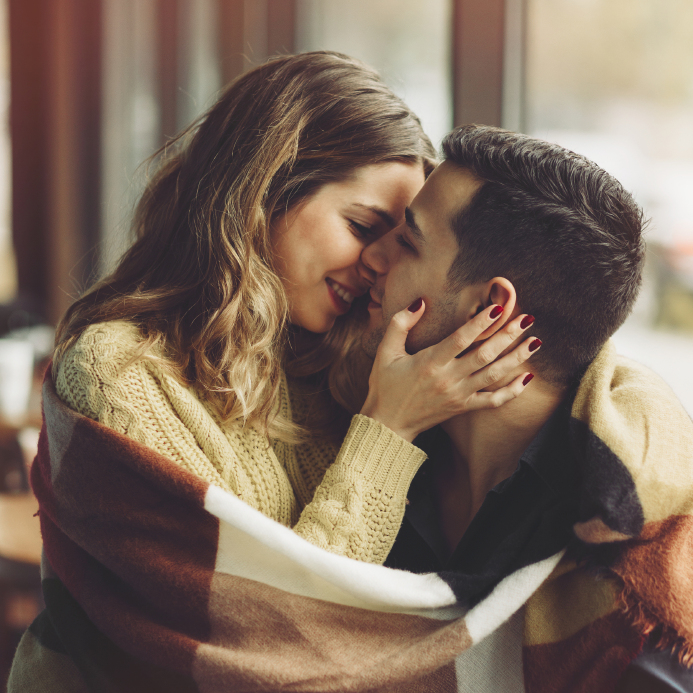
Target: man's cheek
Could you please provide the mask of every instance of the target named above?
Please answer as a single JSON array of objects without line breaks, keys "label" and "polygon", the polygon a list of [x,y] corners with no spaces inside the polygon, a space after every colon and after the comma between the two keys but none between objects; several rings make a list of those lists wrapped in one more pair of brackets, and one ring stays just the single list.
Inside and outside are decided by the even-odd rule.
[{"label": "man's cheek", "polygon": [[409,331],[405,345],[405,350],[410,354],[414,354],[428,346],[426,334],[428,333],[426,317],[426,313],[425,312],[417,324]]},{"label": "man's cheek", "polygon": [[403,289],[387,297],[387,313],[394,314],[412,305],[418,298],[423,298],[426,303],[426,300],[422,292],[414,285],[409,285],[401,288]]},{"label": "man's cheek", "polygon": [[433,300],[424,295],[422,297],[425,304],[425,311],[417,323],[409,332],[405,346],[408,353],[412,354],[436,344],[453,332],[455,327],[445,315],[440,313],[440,306],[435,304]]},{"label": "man's cheek", "polygon": [[407,269],[406,265],[403,264],[395,269],[391,270],[387,277],[384,294],[388,312],[393,314],[402,310],[410,305],[416,300],[423,297],[423,293],[419,282],[413,273]]}]

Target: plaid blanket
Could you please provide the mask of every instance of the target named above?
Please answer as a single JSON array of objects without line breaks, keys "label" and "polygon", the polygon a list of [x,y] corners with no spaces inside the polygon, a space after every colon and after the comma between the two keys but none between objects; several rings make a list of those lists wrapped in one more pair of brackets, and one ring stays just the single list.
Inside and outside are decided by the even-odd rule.
[{"label": "plaid blanket", "polygon": [[457,601],[446,575],[419,575],[358,562],[322,551],[217,487],[207,484],[155,452],[67,408],[57,396],[49,376],[44,383],[44,423],[31,481],[39,503],[44,545],[43,582],[47,608],[22,639],[13,667],[9,691],[187,692],[256,691],[525,691],[529,693],[610,691],[653,630],[664,646],[675,646],[684,662],[693,660],[693,424],[667,387],[647,369],[618,357],[608,344],[583,378],[571,414],[572,437],[581,464],[580,521],[574,528],[580,551],[559,551],[502,578],[488,596],[470,609]]}]

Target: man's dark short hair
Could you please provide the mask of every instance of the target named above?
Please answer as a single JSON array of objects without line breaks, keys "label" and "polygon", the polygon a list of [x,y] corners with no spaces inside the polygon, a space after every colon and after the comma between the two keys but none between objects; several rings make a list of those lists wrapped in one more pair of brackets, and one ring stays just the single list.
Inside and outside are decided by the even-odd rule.
[{"label": "man's dark short hair", "polygon": [[460,250],[448,273],[451,291],[502,276],[514,283],[520,309],[536,317],[532,332],[546,343],[530,364],[550,382],[568,384],[580,376],[604,343],[629,315],[640,287],[644,257],[643,212],[618,181],[589,160],[555,144],[489,126],[467,125],[454,130],[443,141],[444,159],[475,174],[483,183],[469,205],[457,212],[451,222]]}]

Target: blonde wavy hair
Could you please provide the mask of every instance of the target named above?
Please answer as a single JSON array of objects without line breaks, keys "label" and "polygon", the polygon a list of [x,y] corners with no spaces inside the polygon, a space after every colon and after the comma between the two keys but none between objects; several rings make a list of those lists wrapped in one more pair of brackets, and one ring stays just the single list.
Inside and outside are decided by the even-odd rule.
[{"label": "blonde wavy hair", "polygon": [[267,435],[296,441],[300,427],[276,414],[282,370],[290,360],[297,375],[325,373],[338,392],[351,389],[344,365],[353,351],[359,324],[358,309],[338,322],[328,334],[307,338],[306,348],[288,348],[290,336],[296,337],[289,324],[287,298],[273,261],[269,230],[273,218],[300,203],[327,183],[342,180],[360,166],[392,161],[420,163],[428,174],[436,155],[416,116],[382,81],[377,73],[357,60],[336,53],[314,52],[273,59],[232,81],[210,110],[156,153],[152,160],[156,169],[137,206],[133,220],[134,242],[113,273],[101,280],[71,306],[58,327],[54,367],[89,324],[124,319],[137,325],[144,338],[137,358],[156,358],[181,382],[197,389],[224,423],[238,421],[260,427]]}]

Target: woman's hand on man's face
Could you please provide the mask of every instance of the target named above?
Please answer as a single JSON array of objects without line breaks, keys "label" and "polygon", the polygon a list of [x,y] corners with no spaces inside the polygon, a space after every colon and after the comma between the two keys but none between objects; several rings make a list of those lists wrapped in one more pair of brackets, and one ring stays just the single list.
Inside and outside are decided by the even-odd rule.
[{"label": "woman's hand on man's face", "polygon": [[413,441],[418,434],[457,415],[471,410],[496,408],[520,395],[533,376],[529,371],[520,372],[507,384],[492,391],[486,391],[517,373],[521,366],[541,345],[540,340],[529,337],[508,353],[503,354],[533,323],[532,316],[520,315],[475,348],[469,348],[502,314],[501,306],[490,306],[439,343],[412,355],[405,351],[406,336],[424,313],[425,306],[420,300],[393,316],[377,352],[369,380],[369,393],[360,413],[378,421],[409,441]]}]

